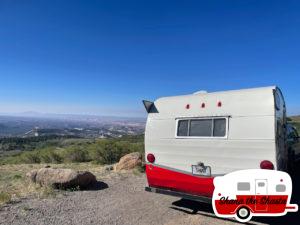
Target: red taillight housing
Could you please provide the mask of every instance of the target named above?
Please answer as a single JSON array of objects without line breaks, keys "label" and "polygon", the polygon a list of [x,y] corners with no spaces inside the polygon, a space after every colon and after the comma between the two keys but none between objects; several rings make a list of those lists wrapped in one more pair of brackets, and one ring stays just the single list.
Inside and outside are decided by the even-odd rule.
[{"label": "red taillight housing", "polygon": [[266,169],[273,170],[274,168],[274,167],[273,163],[267,160],[263,160],[260,164],[260,168],[262,169]]},{"label": "red taillight housing", "polygon": [[147,156],[147,158],[148,162],[153,163],[155,162],[155,156],[151,153],[150,152]]}]

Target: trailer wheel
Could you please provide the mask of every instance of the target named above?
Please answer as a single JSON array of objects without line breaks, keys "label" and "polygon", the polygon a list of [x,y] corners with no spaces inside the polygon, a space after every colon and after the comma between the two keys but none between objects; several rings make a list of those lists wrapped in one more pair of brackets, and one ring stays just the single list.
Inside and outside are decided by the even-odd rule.
[{"label": "trailer wheel", "polygon": [[239,208],[236,213],[236,217],[237,216],[239,221],[244,222],[246,222],[250,220],[252,216],[251,215],[250,210],[246,207],[242,206],[244,207]]}]

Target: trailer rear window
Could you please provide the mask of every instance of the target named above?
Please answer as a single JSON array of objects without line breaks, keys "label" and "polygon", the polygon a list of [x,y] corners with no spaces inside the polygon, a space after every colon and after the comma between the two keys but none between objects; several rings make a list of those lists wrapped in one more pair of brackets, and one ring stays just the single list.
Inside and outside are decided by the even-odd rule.
[{"label": "trailer rear window", "polygon": [[200,136],[207,137],[211,136],[212,126],[212,120],[210,119],[205,119],[201,120],[190,120],[190,129],[189,136]]},{"label": "trailer rear window", "polygon": [[226,134],[226,119],[222,118],[224,119],[214,119],[214,123],[213,136],[218,137],[224,137]]},{"label": "trailer rear window", "polygon": [[191,137],[225,137],[226,135],[227,120],[224,118],[212,118],[208,119],[190,119],[178,120],[177,131],[177,136],[182,137],[190,136]]},{"label": "trailer rear window", "polygon": [[177,136],[188,136],[188,129],[189,121],[187,120],[180,120],[179,122],[178,120],[178,125]]}]

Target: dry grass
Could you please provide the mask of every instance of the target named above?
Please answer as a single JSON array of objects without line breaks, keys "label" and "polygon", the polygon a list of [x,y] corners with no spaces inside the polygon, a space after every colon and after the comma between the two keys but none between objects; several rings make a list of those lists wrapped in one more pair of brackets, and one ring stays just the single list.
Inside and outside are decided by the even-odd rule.
[{"label": "dry grass", "polygon": [[35,191],[35,185],[30,183],[31,182],[26,181],[25,176],[26,172],[30,170],[29,164],[28,166],[7,165],[5,166],[1,166],[0,169],[0,191],[2,194],[2,196],[9,196],[9,198],[7,197],[2,197],[0,200],[0,204],[5,203],[18,198],[22,197],[31,193]]},{"label": "dry grass", "polygon": [[44,168],[46,165],[50,165],[53,168],[69,168],[77,170],[87,170],[95,174],[98,179],[103,176],[104,172],[102,166],[97,165],[89,163],[74,163],[70,164],[24,164],[0,165],[0,205],[10,202],[12,202],[23,197],[31,196],[41,198],[50,197],[54,197],[56,194],[58,192],[49,187],[41,187],[38,185],[33,183],[26,178],[26,173],[34,169]]},{"label": "dry grass", "polygon": [[59,193],[63,192],[55,190],[50,187],[42,187],[32,182],[26,178],[26,173],[34,169],[38,169],[47,166],[54,168],[69,168],[69,169],[89,171],[95,175],[98,180],[109,179],[113,179],[117,177],[125,177],[131,174],[140,175],[144,172],[139,168],[129,171],[121,171],[117,172],[111,171],[105,171],[104,166],[91,163],[70,163],[68,164],[14,164],[0,165],[0,206],[6,203],[16,201],[21,198],[26,197],[46,198],[51,197],[55,197]]}]

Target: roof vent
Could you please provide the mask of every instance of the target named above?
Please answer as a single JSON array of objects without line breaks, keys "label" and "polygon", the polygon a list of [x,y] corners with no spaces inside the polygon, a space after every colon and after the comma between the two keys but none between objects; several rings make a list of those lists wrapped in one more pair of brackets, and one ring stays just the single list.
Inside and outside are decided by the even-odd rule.
[{"label": "roof vent", "polygon": [[207,94],[208,92],[204,90],[202,90],[192,93],[196,95],[197,94]]}]

